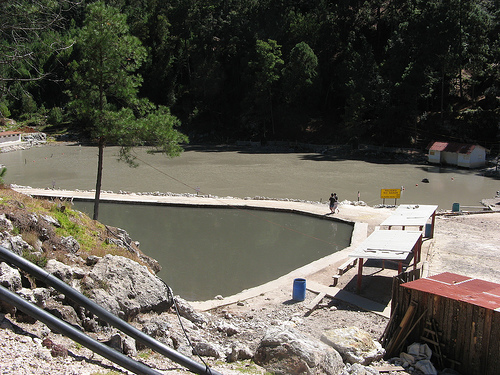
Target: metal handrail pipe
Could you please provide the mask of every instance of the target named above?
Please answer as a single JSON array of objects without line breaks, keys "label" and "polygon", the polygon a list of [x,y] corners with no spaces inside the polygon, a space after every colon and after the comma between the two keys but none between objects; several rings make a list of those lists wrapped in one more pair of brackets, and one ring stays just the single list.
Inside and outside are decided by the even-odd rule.
[{"label": "metal handrail pipe", "polygon": [[0,285],[0,298],[10,304],[32,317],[42,322],[55,331],[64,335],[86,347],[105,358],[137,374],[152,375],[161,375],[161,373],[140,362],[136,361],[114,349],[88,336],[81,331],[62,320],[56,317],[37,306],[27,301],[3,286]]},{"label": "metal handrail pipe", "polygon": [[71,287],[58,278],[22,257],[5,248],[0,245],[0,259],[17,267],[25,271],[46,284],[51,286],[65,295],[70,299],[84,307],[104,321],[118,329],[124,333],[152,349],[193,372],[202,375],[223,375],[218,372],[187,357],[139,330],[108,311]]}]

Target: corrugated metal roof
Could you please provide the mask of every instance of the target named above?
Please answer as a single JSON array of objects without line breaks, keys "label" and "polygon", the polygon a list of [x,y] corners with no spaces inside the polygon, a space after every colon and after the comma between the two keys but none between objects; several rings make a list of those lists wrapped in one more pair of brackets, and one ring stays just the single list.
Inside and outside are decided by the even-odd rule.
[{"label": "corrugated metal roof", "polygon": [[481,146],[470,144],[466,144],[450,142],[433,142],[426,148],[433,151],[438,151],[454,153],[469,154],[477,147],[481,147]]},{"label": "corrugated metal roof", "polygon": [[441,274],[409,282],[401,285],[404,287],[464,302],[489,309],[500,311],[500,284],[447,272]]}]

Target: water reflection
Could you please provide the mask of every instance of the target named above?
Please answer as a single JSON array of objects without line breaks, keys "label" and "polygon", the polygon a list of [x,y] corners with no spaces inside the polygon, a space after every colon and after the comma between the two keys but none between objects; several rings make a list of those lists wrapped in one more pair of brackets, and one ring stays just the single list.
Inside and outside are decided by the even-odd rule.
[{"label": "water reflection", "polygon": [[[210,299],[217,295],[227,296],[277,278],[295,269],[348,246],[353,226],[343,223],[296,214],[277,212],[223,208],[170,207],[103,203],[100,209],[100,221],[104,223],[125,229],[147,254],[158,260],[163,268],[159,275],[173,288],[175,293],[189,300],[201,300]],[[92,211],[92,203],[75,202],[75,208],[88,213]]]}]

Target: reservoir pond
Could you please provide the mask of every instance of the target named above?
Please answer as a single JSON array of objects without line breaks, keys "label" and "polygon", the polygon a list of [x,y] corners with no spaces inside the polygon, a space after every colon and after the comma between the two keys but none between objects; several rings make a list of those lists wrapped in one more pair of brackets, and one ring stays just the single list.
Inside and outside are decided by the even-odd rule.
[{"label": "reservoir pond", "polygon": [[[172,288],[175,293],[188,300],[202,300],[211,299],[217,295],[228,296],[275,279],[295,269],[349,246],[353,225],[331,220],[290,213],[233,208],[210,208],[158,206],[103,203],[100,207],[100,222],[126,229],[133,239],[140,242],[140,248],[148,255],[158,260],[163,269],[158,275]],[[74,208],[92,215],[93,202],[74,202]]]}]

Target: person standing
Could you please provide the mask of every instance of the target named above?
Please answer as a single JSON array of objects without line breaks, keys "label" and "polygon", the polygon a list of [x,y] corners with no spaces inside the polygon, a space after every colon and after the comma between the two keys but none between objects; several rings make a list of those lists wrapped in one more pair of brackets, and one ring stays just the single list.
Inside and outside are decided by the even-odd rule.
[{"label": "person standing", "polygon": [[337,213],[335,212],[339,211],[338,208],[338,197],[336,193],[333,193],[332,197],[334,198],[333,213]]},{"label": "person standing", "polygon": [[334,199],[334,195],[332,192],[331,195],[329,199],[329,206],[331,213],[334,213],[334,206],[335,202]]},{"label": "person standing", "polygon": [[337,199],[336,193],[332,193],[329,199],[330,204],[329,205],[331,213],[335,213],[335,211],[337,207],[338,197]]}]

